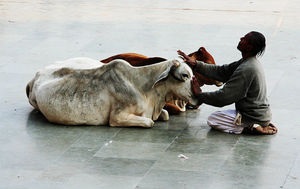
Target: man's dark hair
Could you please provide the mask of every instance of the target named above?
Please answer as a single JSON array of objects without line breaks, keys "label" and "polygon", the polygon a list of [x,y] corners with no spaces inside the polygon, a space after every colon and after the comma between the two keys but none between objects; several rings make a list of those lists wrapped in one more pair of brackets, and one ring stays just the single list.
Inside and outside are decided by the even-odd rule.
[{"label": "man's dark hair", "polygon": [[250,36],[250,43],[252,44],[253,48],[253,54],[257,56],[261,56],[264,53],[266,45],[266,40],[264,36],[264,35],[259,32],[255,31],[251,31],[250,34],[251,38]]}]

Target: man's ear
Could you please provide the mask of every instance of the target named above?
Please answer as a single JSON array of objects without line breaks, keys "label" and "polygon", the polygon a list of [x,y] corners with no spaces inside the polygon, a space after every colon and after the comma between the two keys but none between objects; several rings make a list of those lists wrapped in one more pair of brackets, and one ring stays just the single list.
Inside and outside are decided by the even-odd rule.
[{"label": "man's ear", "polygon": [[254,50],[254,46],[252,44],[248,43],[247,44],[246,43],[248,52],[251,52],[251,54],[255,54]]}]

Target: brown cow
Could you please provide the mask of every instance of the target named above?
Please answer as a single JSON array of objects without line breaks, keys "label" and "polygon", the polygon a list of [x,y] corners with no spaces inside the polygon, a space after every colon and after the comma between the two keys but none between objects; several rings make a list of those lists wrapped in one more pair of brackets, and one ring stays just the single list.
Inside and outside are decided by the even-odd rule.
[{"label": "brown cow", "polygon": [[[160,57],[149,57],[141,54],[133,53],[121,53],[123,54],[118,54],[102,60],[100,60],[100,62],[105,63],[107,63],[113,60],[118,59],[122,59],[130,63],[131,65],[136,66],[144,66],[153,64],[164,61],[167,59]],[[202,61],[209,64],[215,64],[214,58],[212,56],[204,47],[201,47],[196,51],[187,55],[191,57],[195,60]],[[181,112],[185,111],[185,103],[180,101],[174,101],[176,102],[167,103],[165,107],[163,108],[165,109],[171,114],[177,114]],[[194,74],[197,79],[200,86],[203,86],[204,84],[211,85],[221,86],[222,84],[221,82],[207,78],[202,75],[198,73],[194,72]],[[192,107],[195,108],[199,108],[197,107]]]}]

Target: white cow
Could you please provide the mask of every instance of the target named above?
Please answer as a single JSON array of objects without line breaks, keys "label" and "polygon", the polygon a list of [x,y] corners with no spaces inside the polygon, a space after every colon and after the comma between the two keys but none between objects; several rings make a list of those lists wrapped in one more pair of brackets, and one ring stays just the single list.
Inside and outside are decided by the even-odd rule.
[{"label": "white cow", "polygon": [[99,61],[88,58],[73,58],[47,67],[37,73],[35,77],[28,83],[26,90],[29,101],[33,107],[41,112],[50,122],[67,125],[99,125],[122,126],[131,126],[152,127],[156,119],[168,120],[169,116],[167,111],[163,109],[165,103],[174,99],[181,99],[195,105],[197,104],[197,100],[194,96],[191,89],[191,81],[193,76],[193,72],[188,65],[177,60],[171,60],[151,65],[139,67],[133,67],[128,62],[118,59],[106,64],[99,63]]}]

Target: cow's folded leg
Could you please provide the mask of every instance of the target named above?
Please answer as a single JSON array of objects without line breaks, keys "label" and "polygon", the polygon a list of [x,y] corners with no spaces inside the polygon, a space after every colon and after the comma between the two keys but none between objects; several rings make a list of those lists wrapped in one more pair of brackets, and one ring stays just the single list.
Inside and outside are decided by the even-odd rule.
[{"label": "cow's folded leg", "polygon": [[161,114],[159,116],[158,120],[164,121],[168,121],[169,119],[169,114],[167,110],[163,109],[162,108]]},{"label": "cow's folded leg", "polygon": [[153,126],[154,125],[154,121],[152,119],[145,117],[139,116],[132,114],[127,114],[124,113],[120,114],[110,115],[110,120],[109,122],[110,126],[137,126],[146,127],[148,128]]}]

